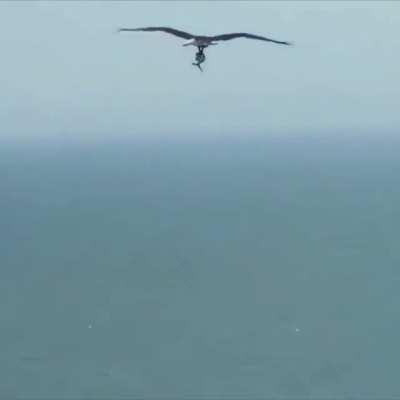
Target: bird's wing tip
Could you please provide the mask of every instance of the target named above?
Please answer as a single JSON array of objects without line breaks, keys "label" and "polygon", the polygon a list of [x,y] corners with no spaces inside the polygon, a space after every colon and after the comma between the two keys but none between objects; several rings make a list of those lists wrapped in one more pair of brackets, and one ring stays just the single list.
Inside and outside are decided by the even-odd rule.
[{"label": "bird's wing tip", "polygon": [[120,32],[137,31],[140,29],[128,28],[118,28],[117,30],[118,34]]}]

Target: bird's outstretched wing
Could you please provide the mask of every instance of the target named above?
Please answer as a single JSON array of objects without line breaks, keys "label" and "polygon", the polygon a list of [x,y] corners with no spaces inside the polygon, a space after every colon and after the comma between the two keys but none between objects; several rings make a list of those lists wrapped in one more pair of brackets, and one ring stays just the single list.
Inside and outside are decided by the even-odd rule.
[{"label": "bird's outstretched wing", "polygon": [[225,34],[213,36],[209,37],[213,40],[217,41],[219,40],[224,41],[233,39],[238,38],[244,38],[261,40],[275,43],[279,44],[290,45],[292,44],[289,42],[284,41],[280,41],[257,35],[246,33],[231,33],[229,34]]},{"label": "bird's outstretched wing", "polygon": [[185,39],[191,39],[195,37],[195,36],[189,33],[183,31],[168,27],[146,27],[142,28],[123,28],[119,29],[119,32],[128,31],[144,31],[148,32],[159,31],[168,33]]}]

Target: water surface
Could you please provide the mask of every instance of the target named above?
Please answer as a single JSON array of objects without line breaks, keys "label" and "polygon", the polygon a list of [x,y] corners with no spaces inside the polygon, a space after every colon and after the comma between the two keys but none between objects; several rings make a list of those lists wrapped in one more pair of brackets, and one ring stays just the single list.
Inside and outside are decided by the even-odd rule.
[{"label": "water surface", "polygon": [[398,340],[400,332],[399,307],[400,253],[398,249],[400,206],[399,159],[400,141],[396,137],[379,133],[370,135],[349,134],[288,136],[248,135],[188,138],[159,136],[151,139],[116,139],[84,143],[53,142],[42,144],[7,143],[0,149],[0,276],[0,397],[53,398],[169,397],[180,398],[305,396],[400,396],[398,377],[400,351]]}]

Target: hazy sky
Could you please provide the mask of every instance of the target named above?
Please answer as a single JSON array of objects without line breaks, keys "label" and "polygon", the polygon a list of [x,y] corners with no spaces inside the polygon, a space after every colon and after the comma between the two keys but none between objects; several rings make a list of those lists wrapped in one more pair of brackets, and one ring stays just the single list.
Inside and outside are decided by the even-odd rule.
[{"label": "hazy sky", "polygon": [[[243,132],[280,133],[375,131],[400,131],[400,2],[316,2],[253,2],[247,1],[213,2],[202,1],[118,2],[114,1],[0,2],[0,104],[1,136],[20,138],[63,135],[72,136],[163,134],[182,133],[186,134]],[[202,34],[215,34],[233,31],[246,31],[295,42],[295,46],[289,47],[242,39],[224,43],[208,49],[204,74],[191,66],[196,48],[181,46],[183,40],[158,33],[114,33],[118,27],[139,27],[149,25],[168,25]]]}]

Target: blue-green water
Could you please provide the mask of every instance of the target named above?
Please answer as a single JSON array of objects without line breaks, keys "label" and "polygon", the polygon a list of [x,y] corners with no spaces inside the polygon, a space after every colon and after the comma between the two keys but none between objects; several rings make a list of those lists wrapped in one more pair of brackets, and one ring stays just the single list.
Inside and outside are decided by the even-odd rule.
[{"label": "blue-green water", "polygon": [[237,398],[373,396],[379,398],[400,395],[398,373],[400,366],[400,247],[400,139],[379,133],[372,135],[315,135],[274,137],[251,135],[195,138],[109,139],[84,143],[51,142],[42,144],[7,143],[0,149],[0,398],[20,397],[35,398],[189,398]]}]

